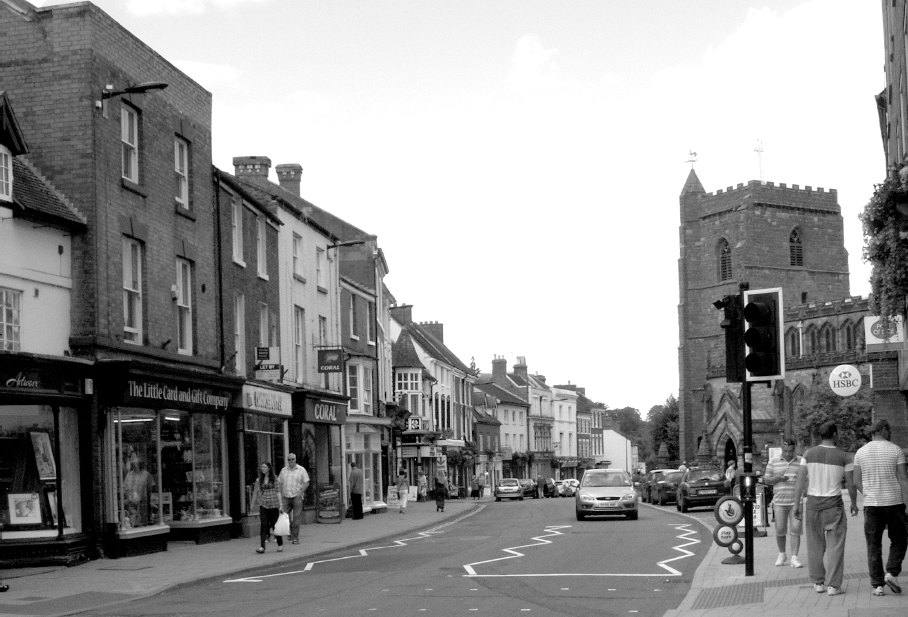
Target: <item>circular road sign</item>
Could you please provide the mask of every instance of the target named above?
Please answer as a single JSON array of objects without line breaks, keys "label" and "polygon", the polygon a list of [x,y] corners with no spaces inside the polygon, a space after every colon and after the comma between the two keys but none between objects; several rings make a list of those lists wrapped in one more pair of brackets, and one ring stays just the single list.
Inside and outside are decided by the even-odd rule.
[{"label": "circular road sign", "polygon": [[833,392],[843,397],[851,396],[858,392],[862,383],[862,377],[860,372],[854,365],[839,365],[832,370],[829,377],[829,384]]},{"label": "circular road sign", "polygon": [[737,529],[734,527],[724,525],[720,525],[715,528],[713,535],[715,543],[722,547],[728,547],[738,539]]},{"label": "circular road sign", "polygon": [[732,554],[737,555],[743,550],[744,546],[740,539],[735,539],[727,548]]},{"label": "circular road sign", "polygon": [[726,495],[719,500],[714,509],[715,516],[720,525],[736,526],[743,518],[744,514],[743,504],[739,499],[731,495]]}]

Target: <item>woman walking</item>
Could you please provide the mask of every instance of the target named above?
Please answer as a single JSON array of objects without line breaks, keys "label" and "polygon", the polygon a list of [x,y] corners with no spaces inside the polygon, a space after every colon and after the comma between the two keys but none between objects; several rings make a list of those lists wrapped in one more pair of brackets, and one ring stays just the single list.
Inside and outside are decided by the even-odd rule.
[{"label": "woman walking", "polygon": [[398,473],[397,484],[398,496],[400,507],[399,511],[401,514],[405,514],[408,501],[409,491],[409,486],[406,471],[402,469]]},{"label": "woman walking", "polygon": [[480,488],[479,481],[479,475],[474,475],[472,479],[471,488],[471,496],[475,499],[479,499],[479,492]]},{"label": "woman walking", "polygon": [[[263,462],[260,467],[260,473],[256,480],[254,490],[255,500],[259,503],[260,523],[260,547],[255,551],[260,554],[265,552],[265,543],[276,523],[280,513],[280,501],[277,490],[277,478],[273,472],[271,464],[267,462]],[[283,536],[275,535],[278,546],[277,551],[283,552]]]},{"label": "woman walking", "polygon": [[443,512],[445,503],[445,494],[447,490],[447,478],[445,473],[443,470],[439,469],[436,474],[434,486],[435,499],[437,508],[436,512]]}]

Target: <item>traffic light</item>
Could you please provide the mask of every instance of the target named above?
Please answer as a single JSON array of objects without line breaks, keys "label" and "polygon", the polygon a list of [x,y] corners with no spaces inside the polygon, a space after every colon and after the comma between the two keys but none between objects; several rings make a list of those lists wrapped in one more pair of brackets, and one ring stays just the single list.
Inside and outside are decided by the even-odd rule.
[{"label": "traffic light", "polygon": [[726,380],[730,383],[739,383],[745,381],[743,330],[741,299],[740,295],[723,296],[722,300],[713,303],[716,308],[724,311],[724,317],[720,325],[725,332],[725,356]]},{"label": "traffic light", "polygon": [[743,337],[745,348],[745,357],[746,381],[765,381],[784,378],[783,309],[781,287],[772,289],[750,290],[744,292],[744,304],[743,315],[747,325]]}]

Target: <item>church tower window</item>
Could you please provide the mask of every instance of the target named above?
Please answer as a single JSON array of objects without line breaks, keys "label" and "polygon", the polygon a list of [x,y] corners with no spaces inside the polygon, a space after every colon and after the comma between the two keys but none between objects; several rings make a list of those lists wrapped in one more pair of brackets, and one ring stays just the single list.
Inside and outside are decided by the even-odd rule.
[{"label": "church tower window", "polygon": [[790,233],[789,243],[790,265],[793,266],[803,267],[803,246],[800,229],[796,228]]},{"label": "church tower window", "polygon": [[732,280],[731,248],[728,242],[724,238],[720,240],[717,250],[719,266],[718,272],[719,276],[719,281],[723,281]]}]

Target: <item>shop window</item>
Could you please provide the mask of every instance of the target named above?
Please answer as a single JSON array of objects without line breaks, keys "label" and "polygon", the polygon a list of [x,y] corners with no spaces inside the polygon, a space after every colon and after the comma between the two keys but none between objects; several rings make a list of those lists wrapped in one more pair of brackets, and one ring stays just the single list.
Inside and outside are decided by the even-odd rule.
[{"label": "shop window", "polygon": [[285,423],[284,419],[254,414],[244,414],[244,431],[242,437],[244,469],[244,490],[242,509],[245,514],[258,514],[258,503],[254,503],[253,497],[254,485],[261,464],[265,462],[271,463],[275,475],[279,474],[285,463],[285,440],[284,427]]},{"label": "shop window", "polygon": [[0,287],[0,351],[10,351],[17,352],[21,350],[20,333],[20,318],[21,292],[14,290]]},{"label": "shop window", "polygon": [[[59,430],[59,451],[55,451],[57,442],[53,407],[44,405],[0,405],[0,525],[4,539],[25,538],[56,538],[61,525],[65,534],[81,532],[81,478],[77,415],[76,410],[64,407],[59,409],[57,423]],[[62,514],[58,509],[62,500]]]},{"label": "shop window", "polygon": [[159,479],[157,421],[154,412],[141,410],[119,409],[113,419],[114,438],[116,442],[117,459],[116,464],[118,517],[121,530],[157,525],[172,520],[173,502],[169,493],[162,506],[159,490]]},{"label": "shop window", "polygon": [[380,435],[371,433],[346,434],[347,458],[347,475],[349,479],[350,470],[349,463],[354,459],[363,471],[364,479],[364,489],[363,500],[364,504],[373,503],[381,499],[383,494],[381,481],[380,442]]},{"label": "shop window", "polygon": [[225,516],[224,501],[224,423],[222,417],[205,414],[193,414],[166,409],[160,416],[161,430],[160,450],[162,495],[173,503],[173,521],[198,521]]}]

